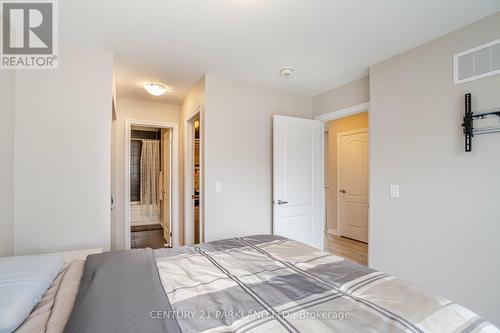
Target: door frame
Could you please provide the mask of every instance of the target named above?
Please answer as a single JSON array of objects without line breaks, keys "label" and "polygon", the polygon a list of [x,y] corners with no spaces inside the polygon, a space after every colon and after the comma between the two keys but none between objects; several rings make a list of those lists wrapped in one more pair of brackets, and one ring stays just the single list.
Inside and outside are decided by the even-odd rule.
[{"label": "door frame", "polygon": [[[337,160],[338,162],[340,139],[342,136],[355,134],[366,133],[368,134],[368,171],[370,171],[370,162],[369,160],[370,152],[369,146],[370,148],[369,133],[369,128],[360,128],[362,129],[343,131],[337,133]],[[337,164],[337,183],[336,194],[337,210],[336,214],[337,224],[337,232],[339,236],[342,236],[340,220],[340,204],[341,196],[339,195],[341,188],[339,180],[340,178],[340,169]],[[367,195],[368,203],[368,209],[369,211],[370,203],[370,172],[368,172],[368,191]],[[369,215],[368,213],[367,229],[369,230]]]},{"label": "door frame", "polygon": [[338,119],[353,115],[360,113],[367,112],[369,113],[370,109],[370,102],[366,102],[359,104],[355,105],[345,108],[337,110],[332,111],[324,114],[319,115],[314,117],[315,120],[319,120],[325,122],[327,122]]},{"label": "door frame", "polygon": [[132,126],[138,126],[158,128],[166,128],[172,131],[171,173],[170,204],[170,228],[172,235],[172,247],[179,247],[179,186],[178,182],[179,176],[178,163],[179,159],[178,155],[178,123],[172,122],[161,122],[130,119],[125,119],[125,142],[124,163],[125,169],[124,180],[124,198],[125,202],[124,209],[124,238],[125,249],[131,249],[131,234],[130,211],[131,206],[130,195],[130,168],[131,132]]},{"label": "door frame", "polygon": [[184,234],[183,245],[191,245],[194,241],[194,222],[192,196],[194,185],[192,176],[194,172],[193,163],[193,159],[194,149],[192,144],[194,136],[194,120],[198,117],[200,124],[200,141],[199,146],[200,172],[199,181],[200,185],[199,204],[199,237],[200,243],[205,242],[204,195],[204,166],[205,162],[204,153],[204,110],[203,105],[199,105],[186,117],[183,125],[184,129]]},{"label": "door frame", "polygon": [[[371,126],[372,128],[371,100],[366,102],[354,105],[341,109],[331,111],[324,114],[318,115],[313,118],[327,123],[326,122],[343,118],[353,115],[365,112],[368,112],[368,131],[369,143],[368,141],[369,149],[368,157],[369,171],[368,179],[369,187],[369,192],[368,197],[369,203],[373,201],[372,200],[372,187],[371,166],[372,154],[371,147],[372,137],[372,133]],[[370,225],[372,220],[371,217],[371,205],[369,204],[368,211],[368,255],[367,262],[369,267],[370,261],[372,251],[371,230]],[[325,213],[325,226],[327,226],[326,215]],[[328,127],[325,125],[325,131],[328,131]],[[325,196],[326,198],[326,188],[325,190]],[[327,203],[325,198],[325,204]]]}]

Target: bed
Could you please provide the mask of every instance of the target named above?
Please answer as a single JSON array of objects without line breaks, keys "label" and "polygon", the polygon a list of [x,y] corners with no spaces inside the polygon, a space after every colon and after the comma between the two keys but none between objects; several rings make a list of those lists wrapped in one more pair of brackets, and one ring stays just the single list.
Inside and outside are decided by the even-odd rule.
[{"label": "bed", "polygon": [[[337,256],[323,252],[296,241],[277,236],[261,235],[229,239],[173,249],[144,249],[102,253],[89,256],[86,261],[74,261],[64,269],[47,292],[52,297],[33,311],[31,316],[18,328],[19,332],[81,333],[102,332],[350,332],[500,332],[495,326],[459,305],[398,278],[354,263]],[[36,312],[43,313],[43,320],[36,319]]]}]

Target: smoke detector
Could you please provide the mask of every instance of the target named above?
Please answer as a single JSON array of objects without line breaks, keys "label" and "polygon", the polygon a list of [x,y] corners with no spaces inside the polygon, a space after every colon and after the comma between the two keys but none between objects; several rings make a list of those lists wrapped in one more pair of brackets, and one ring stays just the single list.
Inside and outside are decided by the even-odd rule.
[{"label": "smoke detector", "polygon": [[280,70],[280,72],[281,76],[286,77],[287,77],[291,76],[294,70],[292,70],[294,69],[289,67],[285,67]]}]

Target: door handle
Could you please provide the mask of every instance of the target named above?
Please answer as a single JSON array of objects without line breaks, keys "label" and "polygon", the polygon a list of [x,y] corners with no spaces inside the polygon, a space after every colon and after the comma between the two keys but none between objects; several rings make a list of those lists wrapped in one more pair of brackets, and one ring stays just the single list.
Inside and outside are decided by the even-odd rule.
[{"label": "door handle", "polygon": [[289,202],[287,201],[278,200],[277,203],[279,205],[287,204]]},{"label": "door handle", "polygon": [[346,190],[344,189],[342,189],[338,192],[342,193],[346,193]]}]

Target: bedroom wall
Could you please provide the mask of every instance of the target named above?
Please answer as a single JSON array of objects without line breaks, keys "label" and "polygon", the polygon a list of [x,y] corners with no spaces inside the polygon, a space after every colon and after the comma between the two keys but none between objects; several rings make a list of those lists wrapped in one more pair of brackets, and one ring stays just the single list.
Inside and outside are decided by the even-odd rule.
[{"label": "bedroom wall", "polygon": [[[206,237],[207,241],[229,237],[265,233],[270,233],[272,226],[272,115],[282,115],[308,118],[312,118],[312,107],[310,98],[299,96],[226,79],[208,74],[205,80],[205,150],[206,154],[205,163],[205,199]],[[222,184],[222,193],[215,193],[215,184],[219,180]]]},{"label": "bedroom wall", "polygon": [[[495,76],[456,86],[452,82],[452,58],[454,54],[500,37],[500,12],[489,17],[376,65],[370,69],[371,89],[371,208],[369,264],[373,267],[415,282],[462,304],[500,326],[500,268],[498,264],[500,255],[500,204],[500,132],[474,137],[473,153],[464,153],[461,123],[464,110],[464,93],[472,92],[474,111],[500,107],[500,75]],[[400,184],[400,199],[389,199],[389,184]]]},{"label": "bedroom wall", "polygon": [[116,186],[113,190],[115,199],[116,221],[112,228],[112,233],[115,237],[113,243],[116,250],[120,250],[125,248],[124,210],[125,204],[125,195],[124,191],[125,171],[125,120],[128,119],[163,122],[168,122],[179,123],[179,106],[170,104],[145,101],[118,97],[116,104],[116,111],[117,118],[113,123],[114,130],[113,145],[115,153],[115,182]]},{"label": "bedroom wall", "polygon": [[64,45],[59,46],[59,68],[55,70],[25,70],[16,72],[15,110],[15,254],[23,254],[75,249],[101,247],[105,250],[110,249],[110,165],[113,57],[111,53]]},{"label": "bedroom wall", "polygon": [[0,70],[0,156],[3,156],[0,160],[0,235],[0,256],[13,255],[14,231],[14,112],[15,102],[14,104],[15,71],[11,70]]},{"label": "bedroom wall", "polygon": [[[201,119],[203,124],[204,122],[205,87],[205,77],[203,77],[192,87],[190,91],[183,100],[180,106],[180,120],[179,137],[180,149],[179,154],[180,158],[179,171],[179,176],[181,180],[184,180],[185,173],[184,172],[184,154],[186,141],[185,138],[185,122],[187,118],[191,116],[194,111],[201,107]],[[180,206],[179,217],[180,215],[180,225],[179,229],[180,233],[179,238],[181,246],[185,244],[184,239],[184,208],[185,196],[184,181],[179,182],[180,196],[179,200]]]},{"label": "bedroom wall", "polygon": [[313,116],[315,116],[326,113],[346,108],[355,105],[364,103],[370,101],[370,83],[369,76],[362,78],[316,96],[312,100],[312,106]]}]

